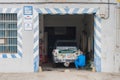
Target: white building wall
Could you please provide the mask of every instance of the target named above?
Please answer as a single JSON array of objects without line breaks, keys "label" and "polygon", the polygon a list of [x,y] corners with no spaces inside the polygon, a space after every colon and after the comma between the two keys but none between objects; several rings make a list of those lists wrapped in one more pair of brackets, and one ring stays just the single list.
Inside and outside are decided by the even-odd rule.
[{"label": "white building wall", "polygon": [[114,55],[115,53],[116,55],[115,49],[115,45],[116,37],[115,39],[116,35],[116,31],[115,28],[116,30],[115,17],[115,6],[111,6],[110,9],[110,15],[109,19],[105,20],[103,18],[102,23],[102,28],[103,26],[102,31],[102,53],[103,57],[102,60],[102,70],[106,72],[113,71],[114,71],[114,65],[115,67],[114,61],[114,57],[113,59]]},{"label": "white building wall", "polygon": [[[9,2],[108,2],[108,0],[9,0]],[[8,0],[0,0],[0,2],[8,2]],[[116,2],[116,0],[110,0],[110,2]]]},{"label": "white building wall", "polygon": [[[22,44],[23,42],[22,49],[23,53],[22,58],[12,58],[14,59],[10,58],[7,58],[3,59],[5,58],[0,58],[0,72],[33,72],[34,71],[33,64],[33,31],[25,31],[24,28],[23,28],[22,33],[23,37],[22,35]],[[0,8],[16,8],[14,7],[19,8],[23,8],[23,5],[18,5],[20,6],[16,5],[8,5],[4,4],[6,5],[0,5]],[[25,27],[24,26],[24,25],[23,23],[21,27]],[[24,22],[23,20],[22,22]]]},{"label": "white building wall", "polygon": [[[120,52],[120,51],[116,51],[116,27],[115,23],[116,25],[115,18],[115,9],[116,5],[111,4],[110,7],[110,18],[109,18],[106,20],[102,19],[102,72],[120,72],[120,60],[118,56]],[[1,59],[0,57],[0,72],[33,72],[33,31],[24,31],[23,29],[22,34],[23,32],[23,57],[20,59]],[[34,7],[35,8],[41,7],[42,8],[48,7],[51,8],[49,7],[53,8],[56,7],[61,8],[65,8],[66,6],[70,8],[72,7],[76,8],[74,7],[81,8],[98,8],[100,6],[105,7],[107,10],[107,5],[105,4],[102,5],[102,4],[71,4],[72,5],[68,4],[29,4],[29,5]],[[2,8],[6,7],[10,8],[10,7],[12,8],[17,7],[24,8],[22,7],[28,5],[26,4],[1,4],[0,7]],[[5,0],[0,0],[0,2],[5,2]],[[21,0],[21,2],[23,1],[27,2],[28,0]],[[112,2],[117,2],[114,0],[109,0]],[[16,2],[20,0],[11,0],[11,1],[15,1]],[[102,0],[103,1],[104,1],[108,2],[106,0]],[[29,0],[31,1],[33,1],[34,0]],[[96,1],[97,1],[97,0],[93,0]],[[9,3],[10,1],[10,0],[9,0]],[[85,0],[83,0],[81,0],[83,1]],[[98,1],[102,1],[100,0]],[[23,25],[22,27],[24,27]],[[86,0],[87,1],[89,0]]]}]

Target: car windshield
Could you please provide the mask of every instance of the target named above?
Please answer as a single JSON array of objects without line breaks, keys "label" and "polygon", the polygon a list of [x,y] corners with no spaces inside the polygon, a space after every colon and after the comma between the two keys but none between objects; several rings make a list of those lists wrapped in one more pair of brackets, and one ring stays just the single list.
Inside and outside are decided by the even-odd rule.
[{"label": "car windshield", "polygon": [[56,46],[77,46],[76,42],[57,42]]}]

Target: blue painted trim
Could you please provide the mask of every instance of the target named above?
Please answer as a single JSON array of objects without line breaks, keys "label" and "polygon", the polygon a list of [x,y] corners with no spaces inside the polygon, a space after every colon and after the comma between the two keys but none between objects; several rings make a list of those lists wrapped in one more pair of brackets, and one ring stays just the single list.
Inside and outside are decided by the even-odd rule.
[{"label": "blue painted trim", "polygon": [[[81,9],[79,8],[74,8],[72,12],[73,15],[74,14],[92,14],[92,13],[97,15],[94,15],[94,19],[96,19],[101,25],[101,20],[98,16],[97,12],[99,11],[99,8],[97,8],[91,9],[94,11],[90,12],[89,13],[89,9],[91,11],[90,9],[92,8],[81,8],[84,10],[81,12],[77,12]],[[100,52],[99,53],[101,53],[101,46],[99,45],[98,44],[95,40],[94,42],[94,48],[96,49],[94,53],[95,59],[94,61],[97,72],[101,72],[101,58],[97,55],[98,53],[96,51],[96,50]],[[68,9],[64,8],[62,9],[66,11],[64,12],[63,12],[58,8],[52,8],[57,12],[54,14],[71,14],[71,13],[69,13],[70,8]],[[43,11],[39,9],[41,8],[37,8],[35,9],[37,13],[38,12],[40,14],[53,14],[53,13],[48,7],[47,9],[43,8],[47,11],[45,12],[49,12],[47,13],[41,12]],[[39,55],[37,55],[34,60],[34,67],[35,73],[37,71],[39,66],[37,66],[37,63],[39,63],[39,59],[36,57],[39,57]],[[94,31],[94,39],[96,39],[101,45],[101,37],[98,36],[98,33],[95,32],[95,28]],[[100,25],[99,27],[96,23],[96,21],[94,21],[94,26],[99,33],[101,33],[101,30]],[[35,48],[40,46],[38,46],[37,45],[34,49],[34,53],[35,52],[38,50],[36,49],[40,50],[38,49],[40,48]],[[34,39],[34,44],[38,39],[37,40],[35,36]],[[36,31],[35,29],[34,33],[35,35],[35,31]],[[38,18],[37,20],[39,21]],[[39,27],[38,25],[37,27]]]},{"label": "blue painted trim", "polygon": [[[96,23],[96,19],[98,23],[99,22],[101,25],[101,21],[100,17],[99,17],[96,15],[98,14],[94,15],[94,40],[95,38],[94,43],[94,62],[96,69],[97,72],[101,72],[101,58],[102,57],[98,56],[96,51],[100,51],[99,52],[101,56],[101,46],[97,44],[96,40],[100,42],[98,43],[101,43],[101,37],[98,36],[96,32],[96,30],[100,33],[101,36],[101,30],[100,25],[99,27]],[[96,28],[97,29],[95,29],[95,28]]]},{"label": "blue painted trim", "polygon": [[48,13],[48,14],[52,13],[50,9],[49,8],[45,8],[45,9]]},{"label": "blue painted trim", "polygon": [[36,56],[34,60],[34,72],[38,72],[39,68],[39,56]]},{"label": "blue painted trim", "polygon": [[[21,58],[23,53],[20,51],[19,52],[18,46],[22,51],[22,45],[23,44],[19,43],[18,37],[19,37],[21,41],[22,39],[22,35],[20,35],[20,33],[18,31],[20,28],[21,26],[22,28],[22,23],[18,25],[19,20],[22,19],[22,12],[18,17],[18,13],[20,13],[21,8],[5,8],[0,8],[0,14],[1,12],[2,14],[4,9],[6,9],[6,11],[4,13],[15,13],[17,14],[17,53],[8,54],[6,53],[0,54],[2,57],[0,57],[5,59],[6,58]],[[13,10],[12,9],[16,9],[15,10],[14,12],[10,12]],[[9,56],[8,57],[8,55],[9,55]]]},{"label": "blue painted trim", "polygon": [[6,54],[2,54],[3,59],[4,58],[7,58],[7,55]]},{"label": "blue painted trim", "polygon": [[60,14],[62,13],[59,8],[54,8],[57,13]]}]

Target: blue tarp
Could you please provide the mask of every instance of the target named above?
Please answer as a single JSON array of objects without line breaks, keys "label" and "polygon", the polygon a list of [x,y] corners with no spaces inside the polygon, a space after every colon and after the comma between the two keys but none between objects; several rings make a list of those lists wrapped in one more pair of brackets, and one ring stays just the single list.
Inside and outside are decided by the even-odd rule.
[{"label": "blue tarp", "polygon": [[75,61],[75,66],[78,70],[79,67],[84,67],[86,63],[84,62],[86,62],[86,58],[85,55],[81,54],[82,55],[79,55]]}]

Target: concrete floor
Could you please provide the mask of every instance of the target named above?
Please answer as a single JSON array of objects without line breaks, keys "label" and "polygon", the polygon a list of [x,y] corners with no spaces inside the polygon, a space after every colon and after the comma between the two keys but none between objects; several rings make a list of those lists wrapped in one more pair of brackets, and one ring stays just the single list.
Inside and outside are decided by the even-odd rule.
[{"label": "concrete floor", "polygon": [[46,71],[35,73],[0,73],[0,80],[120,80],[120,73],[100,73],[88,71],[82,70],[68,70],[64,71]]}]

